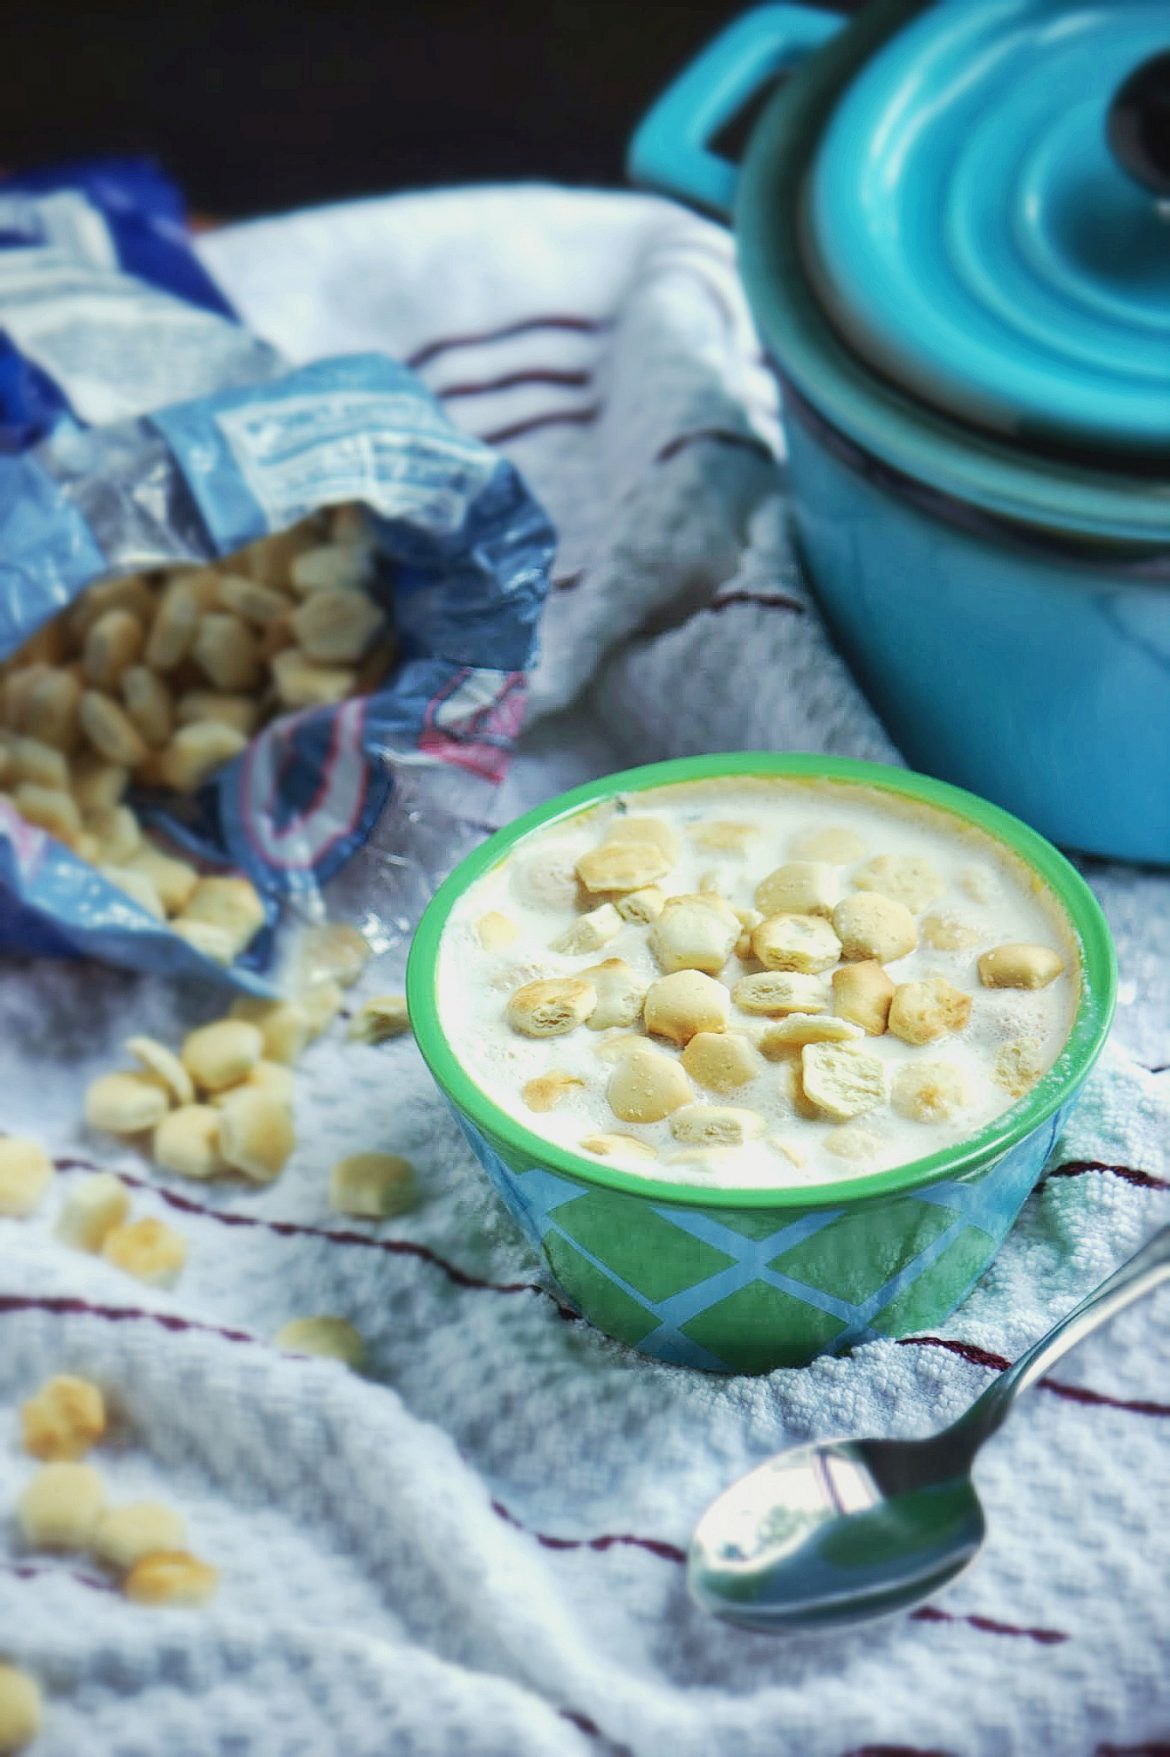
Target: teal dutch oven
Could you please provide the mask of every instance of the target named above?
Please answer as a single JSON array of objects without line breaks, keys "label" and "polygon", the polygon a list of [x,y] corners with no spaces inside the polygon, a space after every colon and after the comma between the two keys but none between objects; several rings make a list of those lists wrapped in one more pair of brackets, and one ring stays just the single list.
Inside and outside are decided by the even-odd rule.
[{"label": "teal dutch oven", "polygon": [[[666,92],[637,132],[629,159],[634,180],[733,219],[747,297],[782,389],[795,534],[834,635],[910,763],[990,797],[1065,846],[1115,857],[1170,863],[1170,61],[1167,1],[877,0],[851,22],[798,5],[767,6],[738,20]],[[738,167],[711,150],[714,135],[781,71],[790,75],[766,102]]]}]

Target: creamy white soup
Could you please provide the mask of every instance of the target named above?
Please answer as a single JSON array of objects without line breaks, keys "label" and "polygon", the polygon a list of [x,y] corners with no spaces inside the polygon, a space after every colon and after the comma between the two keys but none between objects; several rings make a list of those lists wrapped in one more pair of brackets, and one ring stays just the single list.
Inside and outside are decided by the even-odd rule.
[{"label": "creamy white soup", "polygon": [[528,837],[461,896],[446,925],[438,964],[439,1011],[446,1034],[471,1077],[499,1107],[560,1147],[649,1179],[741,1188],[788,1186],[848,1178],[906,1163],[966,1138],[1019,1101],[1057,1058],[1073,1021],[1081,982],[1075,942],[1056,899],[1027,866],[994,840],[944,812],[853,784],[748,778],[698,782],[615,798]]}]

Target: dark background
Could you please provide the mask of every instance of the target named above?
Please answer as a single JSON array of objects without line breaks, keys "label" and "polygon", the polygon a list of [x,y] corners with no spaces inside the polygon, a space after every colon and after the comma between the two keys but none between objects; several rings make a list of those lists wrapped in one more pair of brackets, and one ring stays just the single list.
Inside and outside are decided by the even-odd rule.
[{"label": "dark background", "polygon": [[[621,185],[626,142],[639,117],[676,71],[720,28],[748,6],[717,0],[421,0],[413,6],[357,0],[119,0],[103,5],[4,0],[0,4],[0,162],[14,169],[99,152],[151,152],[179,178],[194,210],[224,218],[364,193],[499,179],[542,179]],[[825,10],[850,10],[844,0]]]}]

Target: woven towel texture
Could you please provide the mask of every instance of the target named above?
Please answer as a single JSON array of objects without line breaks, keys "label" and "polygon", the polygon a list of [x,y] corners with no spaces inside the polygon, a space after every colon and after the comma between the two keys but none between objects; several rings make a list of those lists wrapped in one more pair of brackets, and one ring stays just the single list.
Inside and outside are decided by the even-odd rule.
[{"label": "woven towel texture", "polygon": [[[1093,864],[1122,951],[1123,997],[1115,1040],[1007,1247],[945,1331],[758,1379],[709,1379],[641,1359],[563,1312],[438,1100],[411,1042],[359,1048],[336,1029],[307,1054],[297,1083],[298,1150],[284,1178],[264,1190],[182,1184],[81,1126],[81,1092],[134,1029],[174,1038],[216,1010],[214,998],[84,966],[8,965],[0,973],[0,1127],[36,1133],[61,1161],[56,1192],[31,1222],[0,1222],[0,1654],[38,1673],[49,1701],[38,1757],[574,1757],[620,1751],[656,1757],[837,1757],[869,1750],[993,1757],[1019,1752],[1095,1757],[1164,1737],[1170,1716],[1165,1670],[1170,1294],[1148,1300],[1084,1346],[1032,1395],[977,1467],[991,1534],[980,1563],[937,1604],[859,1632],[775,1643],[714,1625],[688,1604],[681,1561],[694,1519],[715,1491],[786,1442],[832,1433],[922,1433],[955,1417],[997,1371],[1169,1216],[1170,884],[1154,874]],[[829,643],[787,543],[778,411],[721,231],[650,199],[531,188],[406,197],[253,224],[204,239],[203,255],[252,324],[296,359],[379,346],[412,360],[458,421],[503,446],[526,472],[563,532],[528,729],[496,808],[501,817],[621,761],[763,744],[898,759]],[[222,1567],[221,1592],[205,1611],[152,1612],[126,1605],[91,1561],[25,1553],[9,1513],[33,1466],[19,1448],[17,1404],[57,1371],[92,1375],[109,1389],[118,1431],[99,1457],[114,1499],[159,1495],[184,1510],[195,1550]],[[163,1217],[187,1236],[190,1262],[174,1292],[160,1294],[52,1241],[52,1217],[66,1190],[101,1166],[126,1177],[137,1212]],[[326,1205],[326,1169],[347,1149],[383,1145],[415,1159],[426,1197],[414,1213],[380,1225],[341,1219]],[[368,1375],[276,1352],[270,1337],[291,1316],[342,1312],[369,1340]],[[368,971],[355,997],[399,984],[391,954]]]}]

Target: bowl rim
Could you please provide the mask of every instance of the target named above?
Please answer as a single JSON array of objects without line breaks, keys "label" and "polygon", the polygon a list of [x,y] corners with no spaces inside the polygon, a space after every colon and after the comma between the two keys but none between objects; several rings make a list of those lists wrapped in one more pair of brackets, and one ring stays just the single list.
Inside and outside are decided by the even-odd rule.
[{"label": "bowl rim", "polygon": [[[1084,879],[1056,848],[1022,821],[973,793],[911,770],[861,760],[799,752],[740,751],[671,759],[616,772],[559,794],[494,833],[456,866],[432,897],[416,930],[408,961],[406,987],[412,1029],[423,1057],[440,1090],[476,1125],[537,1165],[601,1189],[675,1206],[745,1209],[847,1207],[897,1196],[983,1168],[1039,1129],[1077,1089],[1102,1050],[1112,1020],[1117,986],[1116,954],[1103,911]],[[502,1109],[477,1084],[458,1057],[440,1023],[437,989],[439,947],[451,909],[471,884],[500,863],[526,838],[617,795],[712,779],[749,777],[820,780],[884,790],[955,815],[1008,847],[1054,893],[1081,956],[1082,989],[1075,1017],[1060,1055],[1029,1093],[963,1142],[891,1168],[835,1182],[747,1188],[673,1183],[614,1168],[578,1155],[538,1134]]]}]

